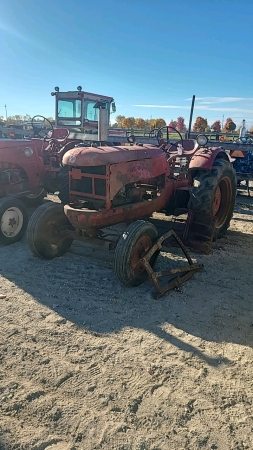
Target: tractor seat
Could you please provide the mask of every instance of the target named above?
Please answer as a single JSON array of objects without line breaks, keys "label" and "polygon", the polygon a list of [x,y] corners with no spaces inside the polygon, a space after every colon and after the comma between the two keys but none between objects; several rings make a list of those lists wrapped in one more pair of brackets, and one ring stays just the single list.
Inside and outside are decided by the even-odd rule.
[{"label": "tractor seat", "polygon": [[56,128],[52,130],[52,133],[50,137],[51,139],[55,139],[60,143],[62,143],[68,138],[69,134],[69,130],[66,128]]},{"label": "tractor seat", "polygon": [[[196,140],[192,139],[183,139],[182,144],[183,142],[183,154],[187,154],[189,155],[194,154],[199,147],[199,145]],[[177,154],[177,147],[169,144],[170,145],[166,146],[166,149],[169,154]],[[177,142],[180,143],[180,142],[181,141]]]}]

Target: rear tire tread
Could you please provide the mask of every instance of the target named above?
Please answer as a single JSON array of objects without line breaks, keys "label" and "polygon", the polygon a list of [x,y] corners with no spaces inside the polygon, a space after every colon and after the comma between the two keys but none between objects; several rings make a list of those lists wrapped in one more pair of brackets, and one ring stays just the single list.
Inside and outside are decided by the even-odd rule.
[{"label": "rear tire tread", "polygon": [[226,232],[229,227],[233,213],[236,195],[236,177],[235,172],[231,163],[224,159],[215,159],[212,170],[206,171],[199,171],[194,178],[194,181],[199,181],[200,185],[198,187],[192,186],[190,194],[190,198],[188,204],[188,209],[196,210],[212,214],[213,208],[214,193],[222,178],[228,177],[230,179],[232,188],[231,201],[228,205],[227,215],[222,225],[218,228],[216,228],[216,238],[222,237]]}]

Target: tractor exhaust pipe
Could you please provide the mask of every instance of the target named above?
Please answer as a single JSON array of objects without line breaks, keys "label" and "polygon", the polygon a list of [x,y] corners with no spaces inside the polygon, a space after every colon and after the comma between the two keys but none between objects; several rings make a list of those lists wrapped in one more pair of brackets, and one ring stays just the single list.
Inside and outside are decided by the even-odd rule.
[{"label": "tractor exhaust pipe", "polygon": [[93,107],[98,109],[98,141],[103,142],[107,142],[108,140],[108,136],[109,116],[109,112],[107,108],[106,110],[106,106],[105,102],[100,101],[102,102],[97,102]]},{"label": "tractor exhaust pipe", "polygon": [[195,95],[193,95],[192,100],[190,115],[189,124],[188,130],[188,134],[187,138],[190,139],[191,130],[192,120],[193,113],[195,100]]}]

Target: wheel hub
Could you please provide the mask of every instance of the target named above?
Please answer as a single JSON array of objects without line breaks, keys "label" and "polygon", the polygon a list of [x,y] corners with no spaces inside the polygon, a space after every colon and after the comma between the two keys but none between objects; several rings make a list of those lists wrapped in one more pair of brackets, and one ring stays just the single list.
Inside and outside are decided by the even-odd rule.
[{"label": "wheel hub", "polygon": [[222,225],[226,219],[229,205],[230,205],[232,198],[232,188],[230,179],[228,177],[224,177],[220,182],[219,185],[216,190],[214,198],[213,207],[213,214],[216,218],[217,219],[216,226],[218,227],[222,226]]},{"label": "wheel hub", "polygon": [[23,225],[23,215],[19,208],[15,207],[14,207],[7,209],[2,216],[1,221],[1,231],[5,237],[15,237],[20,231]]},{"label": "wheel hub", "polygon": [[14,217],[12,218],[10,218],[9,223],[10,226],[13,227],[17,224],[16,218]]},{"label": "wheel hub", "polygon": [[59,238],[60,234],[59,233],[59,227],[57,227],[54,223],[49,229],[50,235],[54,238]]},{"label": "wheel hub", "polygon": [[139,275],[146,269],[141,261],[141,260],[147,253],[151,248],[152,247],[152,243],[151,239],[147,236],[142,236],[136,244],[133,250],[131,257],[131,266],[133,271],[135,275]]},{"label": "wheel hub", "polygon": [[221,202],[221,190],[219,186],[218,186],[215,193],[213,205],[213,215],[216,216],[216,215],[219,210]]}]

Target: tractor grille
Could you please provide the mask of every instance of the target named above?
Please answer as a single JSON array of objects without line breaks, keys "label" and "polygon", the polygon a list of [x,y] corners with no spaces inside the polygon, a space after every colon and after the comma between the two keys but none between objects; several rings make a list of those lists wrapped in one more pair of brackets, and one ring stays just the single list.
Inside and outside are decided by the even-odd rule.
[{"label": "tractor grille", "polygon": [[72,167],[70,173],[70,190],[82,196],[87,197],[97,197],[102,198],[106,197],[106,166],[92,166],[88,167]]},{"label": "tractor grille", "polygon": [[106,175],[106,166],[102,165],[103,166],[96,166],[82,167],[78,167],[76,168],[81,169],[81,172],[85,174],[93,174],[102,175]]},{"label": "tractor grille", "polygon": [[77,191],[78,192],[92,194],[92,179],[90,178],[83,178],[80,180],[72,180],[71,190]]},{"label": "tractor grille", "polygon": [[[83,178],[80,180],[74,180],[72,181],[71,190],[73,190],[77,192],[87,194],[91,194],[93,193],[92,184],[92,178]],[[94,194],[98,196],[106,196],[106,180],[100,179],[94,179]]]}]

